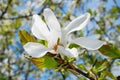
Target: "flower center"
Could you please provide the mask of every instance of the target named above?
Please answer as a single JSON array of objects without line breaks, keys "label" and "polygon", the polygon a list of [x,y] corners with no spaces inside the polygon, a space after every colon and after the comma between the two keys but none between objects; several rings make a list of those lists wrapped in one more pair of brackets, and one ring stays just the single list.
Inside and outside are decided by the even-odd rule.
[{"label": "flower center", "polygon": [[56,51],[58,47],[58,45],[56,45],[53,47],[53,51],[54,49]]},{"label": "flower center", "polygon": [[[58,47],[58,45],[56,45],[53,47],[54,48],[52,49],[56,51]],[[64,45],[63,44],[59,44],[59,45],[64,47]]]}]

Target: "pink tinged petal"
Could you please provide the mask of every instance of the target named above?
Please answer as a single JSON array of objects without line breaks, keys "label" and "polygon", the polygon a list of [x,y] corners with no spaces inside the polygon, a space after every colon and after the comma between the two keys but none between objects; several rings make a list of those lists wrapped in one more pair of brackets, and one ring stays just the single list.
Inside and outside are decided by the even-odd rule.
[{"label": "pink tinged petal", "polygon": [[51,33],[51,36],[48,38],[52,39],[50,40],[51,46],[56,44],[59,37],[60,39],[61,37],[61,30],[60,25],[57,19],[56,18],[56,17],[52,11],[48,8],[45,9],[43,15],[44,13],[44,17],[48,26]]},{"label": "pink tinged petal", "polygon": [[49,36],[49,32],[50,33],[45,23],[44,23],[39,15],[35,14],[34,16],[33,14],[33,24],[31,30],[34,36],[38,38],[39,39],[47,40]]},{"label": "pink tinged petal", "polygon": [[58,46],[57,52],[63,55],[71,57],[77,57],[78,55],[76,50],[74,49],[68,49],[64,50],[66,49],[62,46]]},{"label": "pink tinged petal", "polygon": [[42,45],[38,43],[29,42],[23,46],[24,50],[31,56],[37,58],[42,57],[49,51],[51,50],[49,49],[43,45]]},{"label": "pink tinged petal", "polygon": [[81,47],[85,48],[89,50],[95,50],[99,49],[103,44],[104,46],[104,42],[99,40],[96,40],[84,37],[81,37],[76,39],[70,42],[73,43],[74,43],[81,46]]},{"label": "pink tinged petal", "polygon": [[66,34],[68,34],[75,31],[80,30],[86,26],[89,21],[90,17],[90,15],[91,14],[87,13],[83,15],[82,15],[75,19],[67,26],[66,26],[64,30],[65,30]]}]

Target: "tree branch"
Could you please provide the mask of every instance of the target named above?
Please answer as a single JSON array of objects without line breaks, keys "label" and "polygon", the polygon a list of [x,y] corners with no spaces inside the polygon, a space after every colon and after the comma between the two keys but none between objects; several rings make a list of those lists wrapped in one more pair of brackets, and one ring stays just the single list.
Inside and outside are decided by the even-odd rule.
[{"label": "tree branch", "polygon": [[12,0],[8,0],[7,6],[3,12],[2,13],[0,17],[1,20],[7,11],[10,4],[11,4]]},{"label": "tree branch", "polygon": [[[68,62],[66,62],[66,63],[63,67],[63,69],[65,65],[66,66],[65,69],[67,69],[78,75],[80,75],[80,74],[87,78],[91,80],[96,80],[94,78],[90,77],[88,73],[86,73],[81,70],[77,68],[72,64]],[[47,55],[48,56],[52,57],[60,64],[64,64],[65,62],[61,57],[60,55],[52,54],[48,52]]]},{"label": "tree branch", "polygon": [[[27,18],[33,16],[33,14],[26,15],[22,16],[13,17],[5,18],[3,16],[7,11],[8,7],[12,1],[13,0],[9,0],[9,2],[7,3],[9,3],[5,10],[0,17],[0,19],[5,20],[11,20],[20,19]],[[46,9],[47,3],[42,4],[44,5],[41,10],[38,14],[39,16],[43,11],[45,7]]]},{"label": "tree branch", "polygon": [[12,20],[25,18],[31,17],[33,14],[29,14],[31,15],[19,16],[17,17],[5,18],[3,16],[2,20]]},{"label": "tree branch", "polygon": [[80,75],[80,74],[87,78],[91,80],[96,80],[94,78],[90,77],[88,73],[86,73],[81,70],[77,68],[73,65],[69,63],[68,64],[68,69],[70,69],[70,70],[78,75]]}]

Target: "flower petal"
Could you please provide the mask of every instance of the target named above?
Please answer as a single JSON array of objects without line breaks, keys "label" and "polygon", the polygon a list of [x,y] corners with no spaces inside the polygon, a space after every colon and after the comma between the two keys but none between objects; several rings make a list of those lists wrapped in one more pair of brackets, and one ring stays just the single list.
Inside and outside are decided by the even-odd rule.
[{"label": "flower petal", "polygon": [[74,31],[79,30],[86,26],[86,25],[88,22],[90,18],[90,14],[89,13],[85,13],[87,14],[82,15],[75,19],[67,26],[66,26],[64,30],[65,30],[66,34],[68,34]]},{"label": "flower petal", "polygon": [[33,57],[40,58],[38,57],[42,57],[49,51],[51,50],[49,49],[43,45],[42,45],[38,43],[30,42],[28,42],[28,43],[23,46],[23,47],[28,54]]},{"label": "flower petal", "polygon": [[96,50],[100,48],[104,43],[103,41],[91,39],[85,37],[81,37],[76,39],[70,42],[73,43],[80,45],[80,46],[85,48],[89,50]]},{"label": "flower petal", "polygon": [[49,31],[45,23],[44,23],[39,15],[35,14],[34,16],[33,14],[33,24],[31,30],[33,34],[33,35],[39,39],[47,40],[49,36]]},{"label": "flower petal", "polygon": [[51,40],[50,42],[53,44],[56,44],[59,37],[61,40],[61,30],[60,25],[53,12],[48,8],[47,7],[44,11],[44,13],[43,13],[47,24],[51,33],[52,36],[50,36]]},{"label": "flower petal", "polygon": [[76,49],[75,48],[69,49],[64,50],[66,49],[62,46],[58,46],[57,52],[58,52],[63,55],[71,57],[78,57],[78,53]]}]

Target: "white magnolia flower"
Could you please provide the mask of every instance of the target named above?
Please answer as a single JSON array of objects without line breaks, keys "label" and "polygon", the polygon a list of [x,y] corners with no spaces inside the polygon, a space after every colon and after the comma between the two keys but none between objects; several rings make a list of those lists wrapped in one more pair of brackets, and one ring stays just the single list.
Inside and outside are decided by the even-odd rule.
[{"label": "white magnolia flower", "polygon": [[[64,28],[62,28],[61,30],[60,25],[54,14],[51,10],[47,8],[48,9],[45,9],[43,13],[44,15],[45,21],[46,19],[46,25],[43,21],[37,14],[33,15],[33,24],[31,30],[34,36],[39,39],[41,40],[45,40],[48,41],[48,47],[45,46],[39,43],[33,42],[29,42],[23,46],[25,50],[30,56],[35,57],[37,58],[42,57],[48,52],[50,52],[56,54],[58,53],[62,55],[73,57],[77,57],[78,55],[77,50],[75,48],[69,49],[67,47],[67,43],[74,43],[80,45],[80,46],[90,50],[96,50],[102,46],[103,44],[103,42],[98,40],[92,40],[88,38],[84,37],[81,37],[73,40],[69,42],[67,42],[67,37],[70,33],[75,31],[78,30],[83,29],[81,28],[85,27],[88,22],[90,18],[90,14],[88,13],[85,14],[80,16],[72,21],[69,25]],[[58,45],[58,40],[60,40],[59,44]]]}]

